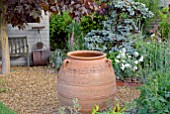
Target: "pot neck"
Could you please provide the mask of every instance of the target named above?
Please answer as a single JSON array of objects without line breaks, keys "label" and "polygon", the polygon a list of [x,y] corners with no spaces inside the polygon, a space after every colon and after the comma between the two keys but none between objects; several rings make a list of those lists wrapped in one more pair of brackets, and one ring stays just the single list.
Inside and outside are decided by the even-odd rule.
[{"label": "pot neck", "polygon": [[106,58],[106,54],[102,53],[104,52],[95,51],[84,50],[80,51],[76,51],[68,52],[67,55],[68,58],[82,60],[96,60]]}]

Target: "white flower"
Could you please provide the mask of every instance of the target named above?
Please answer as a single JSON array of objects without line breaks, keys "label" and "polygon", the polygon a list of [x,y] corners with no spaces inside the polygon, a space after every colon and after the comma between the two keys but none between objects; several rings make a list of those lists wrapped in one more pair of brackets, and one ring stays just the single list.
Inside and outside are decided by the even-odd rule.
[{"label": "white flower", "polygon": [[126,53],[126,49],[124,48],[122,48],[121,52]]},{"label": "white flower", "polygon": [[138,61],[134,61],[135,65],[136,64],[140,63]]},{"label": "white flower", "polygon": [[125,60],[121,60],[122,64],[123,63],[127,62]]},{"label": "white flower", "polygon": [[150,42],[147,42],[147,44],[150,44]]},{"label": "white flower", "polygon": [[156,37],[156,35],[154,34],[152,34],[151,37],[152,38]]},{"label": "white flower", "polygon": [[127,68],[131,68],[131,66],[132,65],[128,64],[123,65]]},{"label": "white flower", "polygon": [[120,56],[121,58],[125,58],[126,57],[125,53],[121,53]]},{"label": "white flower", "polygon": [[131,57],[129,54],[128,58],[130,59]]},{"label": "white flower", "polygon": [[121,66],[122,71],[123,70],[124,72],[125,67],[123,63]]},{"label": "white flower", "polygon": [[133,71],[135,71],[139,68],[136,66],[135,66],[133,67]]},{"label": "white flower", "polygon": [[115,62],[117,63],[121,62],[117,59],[115,59]]},{"label": "white flower", "polygon": [[136,57],[140,56],[139,55],[139,53],[138,52],[134,52],[133,56],[134,55]]},{"label": "white flower", "polygon": [[139,59],[139,62],[143,62],[144,58],[142,55]]},{"label": "white flower", "polygon": [[121,48],[123,49],[119,50],[120,53],[126,53],[126,49],[125,48]]},{"label": "white flower", "polygon": [[115,58],[120,58],[120,55],[119,55]]},{"label": "white flower", "polygon": [[142,3],[140,4],[144,7],[146,7],[146,5]]},{"label": "white flower", "polygon": [[158,42],[161,43],[162,42],[161,39],[158,39]]}]

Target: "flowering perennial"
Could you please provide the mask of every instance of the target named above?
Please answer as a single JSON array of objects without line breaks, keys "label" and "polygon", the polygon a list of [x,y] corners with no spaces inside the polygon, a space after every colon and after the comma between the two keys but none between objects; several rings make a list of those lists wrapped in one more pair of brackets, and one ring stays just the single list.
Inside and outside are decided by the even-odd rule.
[{"label": "flowering perennial", "polygon": [[144,61],[144,56],[140,56],[140,54],[136,51],[132,54],[127,53],[125,48],[122,48],[119,52],[115,59],[115,71],[118,79],[121,78],[132,77],[136,76],[140,66],[140,63]]}]

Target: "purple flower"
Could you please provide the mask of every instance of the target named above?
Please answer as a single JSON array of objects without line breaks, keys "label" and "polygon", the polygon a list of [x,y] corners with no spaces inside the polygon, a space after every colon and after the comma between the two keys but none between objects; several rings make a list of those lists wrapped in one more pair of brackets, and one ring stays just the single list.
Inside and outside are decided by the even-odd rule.
[{"label": "purple flower", "polygon": [[72,46],[74,42],[74,33],[73,31],[70,39],[70,45]]},{"label": "purple flower", "polygon": [[170,56],[170,51],[168,53]]}]

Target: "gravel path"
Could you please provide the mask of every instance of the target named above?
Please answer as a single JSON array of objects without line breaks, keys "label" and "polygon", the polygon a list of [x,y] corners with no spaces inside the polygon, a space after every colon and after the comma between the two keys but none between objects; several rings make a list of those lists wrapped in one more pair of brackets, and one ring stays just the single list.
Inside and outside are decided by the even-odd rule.
[{"label": "gravel path", "polygon": [[[1,87],[0,95],[0,101],[2,102],[13,110],[19,114],[57,114],[57,111],[59,107],[59,104],[57,96],[56,87],[56,75],[55,71],[46,67],[29,67],[31,68],[23,67],[12,67],[12,72],[6,76],[0,76],[1,80],[0,81],[0,89]],[[118,90],[116,95],[115,96],[115,101],[121,104],[125,102],[129,102],[133,101],[134,98],[138,98],[140,94],[139,90],[138,92],[134,87],[118,87]],[[1,92],[2,91],[7,91],[5,92]]]}]

